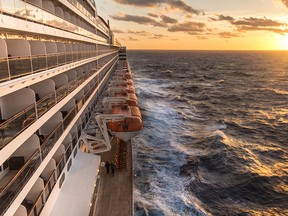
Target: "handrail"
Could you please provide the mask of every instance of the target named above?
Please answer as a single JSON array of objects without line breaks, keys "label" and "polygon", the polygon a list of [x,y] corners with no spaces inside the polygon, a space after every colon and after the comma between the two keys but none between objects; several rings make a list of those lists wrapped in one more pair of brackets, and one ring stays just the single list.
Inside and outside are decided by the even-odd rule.
[{"label": "handrail", "polygon": [[32,104],[20,111],[9,118],[5,121],[0,124],[0,128],[5,125],[9,123],[13,120],[14,120],[19,117],[23,114],[29,109],[33,107],[35,108],[35,104],[34,103]]},{"label": "handrail", "polygon": [[50,92],[52,93],[49,93],[45,96],[42,98],[41,98],[37,101],[36,102],[37,105],[41,104],[42,102],[49,98],[53,95],[55,95],[55,92]]},{"label": "handrail", "polygon": [[42,143],[41,148],[42,151],[42,145],[44,148],[47,140],[50,140],[51,137],[59,127],[61,124],[62,126],[62,121],[58,123],[55,127],[48,135],[43,141],[43,145]]},{"label": "handrail", "polygon": [[[13,118],[7,120],[0,124],[0,128],[5,126],[7,124],[14,120],[22,114],[26,112],[29,107],[35,106],[35,104],[31,104],[28,108],[25,108],[25,109],[14,115],[13,114]],[[82,83],[83,81],[82,79],[86,80],[87,79],[98,70],[94,68],[87,73],[85,73],[77,77],[79,83]],[[102,58],[102,62],[99,62],[99,65],[102,65],[111,59],[108,57],[115,55],[116,53],[114,52]],[[39,112],[37,105],[39,105],[42,101],[43,100],[44,101],[46,97],[49,97],[49,94],[48,95],[36,102],[36,106],[35,117],[35,121],[37,117],[36,114],[37,111],[37,115]],[[62,90],[63,87],[69,86],[69,83],[75,81],[73,80],[72,80],[68,83],[67,83],[56,90],[56,98],[57,98],[57,91]],[[13,135],[11,140],[18,134],[28,127],[31,124],[28,124],[20,130],[14,135]],[[43,142],[42,140],[43,144],[45,144],[46,140],[54,131],[53,130]],[[52,105],[55,106],[60,100],[58,102],[55,98],[55,103]],[[70,93],[69,88],[67,88],[67,92],[68,94]],[[86,93],[84,97],[83,96],[84,100],[87,98]],[[43,113],[40,114],[42,115],[48,111],[48,109]],[[102,76],[101,73],[100,72],[98,76],[100,77]],[[55,94],[55,92],[51,92],[50,95]],[[3,146],[2,147],[2,148],[7,145],[8,145],[10,141],[8,143]],[[94,85],[97,86],[97,82],[95,82]],[[61,100],[63,99],[63,96],[61,96]],[[111,65],[107,65],[108,68]],[[94,88],[96,87],[91,86]]]},{"label": "handrail", "polygon": [[36,153],[40,153],[40,150],[38,149],[31,155],[33,156],[30,156],[26,162],[22,167],[16,174],[6,185],[2,190],[0,193],[1,197],[4,193],[2,193],[7,191],[7,190],[11,185],[19,176],[22,172],[28,165],[32,160],[36,154]]},{"label": "handrail", "polygon": [[99,192],[101,183],[101,178],[99,174],[98,174],[96,178],[96,180],[93,193],[90,200],[90,206],[89,204],[90,208],[89,211],[88,216],[93,216],[94,214],[94,210],[96,210],[98,197]]}]

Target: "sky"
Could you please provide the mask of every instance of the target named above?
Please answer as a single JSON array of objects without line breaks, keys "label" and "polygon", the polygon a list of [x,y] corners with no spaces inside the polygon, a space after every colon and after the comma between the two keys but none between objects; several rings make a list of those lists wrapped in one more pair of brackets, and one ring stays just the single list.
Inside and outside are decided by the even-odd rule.
[{"label": "sky", "polygon": [[288,50],[288,0],[96,0],[98,14],[106,20],[109,20],[110,26],[118,40],[129,49],[179,50]]}]

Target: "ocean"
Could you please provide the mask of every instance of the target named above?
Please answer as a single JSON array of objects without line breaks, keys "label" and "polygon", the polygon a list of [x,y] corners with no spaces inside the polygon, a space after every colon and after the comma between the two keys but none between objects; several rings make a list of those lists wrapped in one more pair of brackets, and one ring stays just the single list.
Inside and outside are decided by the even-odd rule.
[{"label": "ocean", "polygon": [[133,139],[134,172],[134,204],[135,216],[214,215],[242,216],[259,215],[288,215],[288,102],[288,52],[282,51],[128,51],[128,58],[134,78],[135,85],[144,123],[144,129],[139,136]]}]

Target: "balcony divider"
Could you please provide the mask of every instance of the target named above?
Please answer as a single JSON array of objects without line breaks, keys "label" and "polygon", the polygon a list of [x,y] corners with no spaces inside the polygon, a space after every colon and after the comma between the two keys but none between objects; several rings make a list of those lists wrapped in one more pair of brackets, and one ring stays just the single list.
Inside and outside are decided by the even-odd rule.
[{"label": "balcony divider", "polygon": [[37,198],[34,205],[33,206],[28,214],[28,216],[38,216],[40,213],[44,205],[44,195],[42,190],[41,192]]}]

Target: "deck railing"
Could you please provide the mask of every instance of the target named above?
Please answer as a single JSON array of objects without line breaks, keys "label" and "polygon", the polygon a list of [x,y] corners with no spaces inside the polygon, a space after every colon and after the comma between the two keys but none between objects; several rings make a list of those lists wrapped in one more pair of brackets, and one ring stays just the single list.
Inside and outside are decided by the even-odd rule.
[{"label": "deck railing", "polygon": [[57,174],[57,180],[59,178],[61,173],[65,166],[65,154],[63,154],[60,159],[56,166]]},{"label": "deck railing", "polygon": [[58,139],[62,134],[64,130],[63,124],[62,120],[47,137],[48,138],[45,138],[42,145],[41,144],[42,161],[47,156],[50,151],[54,146]]},{"label": "deck railing", "polygon": [[16,174],[7,184],[1,191],[0,194],[0,215],[2,216],[23,188],[40,164],[41,162],[40,152],[38,148],[26,162],[23,166]]},{"label": "deck railing", "polygon": [[94,190],[90,200],[90,206],[89,204],[90,208],[89,211],[88,216],[92,216],[95,215],[97,206],[97,201],[100,188],[101,180],[101,179],[100,175],[97,175],[95,184],[94,185]]},{"label": "deck railing", "polygon": [[45,192],[45,200],[49,200],[48,199],[51,193],[53,188],[54,188],[54,186],[56,183],[57,176],[56,175],[56,168],[50,175],[48,179],[47,178],[47,182],[45,182],[44,190]]},{"label": "deck railing", "polygon": [[31,124],[36,120],[36,114],[35,116],[36,111],[34,103],[23,110],[15,114],[5,121],[3,121],[0,125],[0,137],[1,141],[0,150],[10,142],[13,138],[19,134]]},{"label": "deck railing", "polygon": [[[12,140],[45,113],[70,93],[85,80],[92,76],[96,71],[95,69],[85,73],[61,87],[54,92],[52,92],[43,98],[36,102],[37,105],[33,104],[21,111],[15,114],[7,120],[2,120],[2,123],[0,125],[0,150],[6,146]],[[77,103],[77,113],[81,107],[79,103],[84,104],[87,99],[93,91],[97,86],[99,82],[94,82],[94,84],[88,92],[88,94],[86,93],[83,99]],[[103,60],[102,65],[106,63],[111,58],[107,58],[105,62]],[[104,71],[106,74],[106,70],[112,65],[108,65]],[[101,78],[104,73],[101,73]]]},{"label": "deck railing", "polygon": [[33,2],[27,1],[27,3],[23,1],[19,0],[11,0],[7,1],[5,0],[1,0],[0,3],[2,7],[2,11],[7,14],[29,20],[61,29],[89,37],[95,39],[97,39],[93,28],[87,28],[73,24],[70,20],[65,20],[63,16],[63,18],[51,13],[51,12],[39,7],[40,6],[34,5],[33,6]]}]

